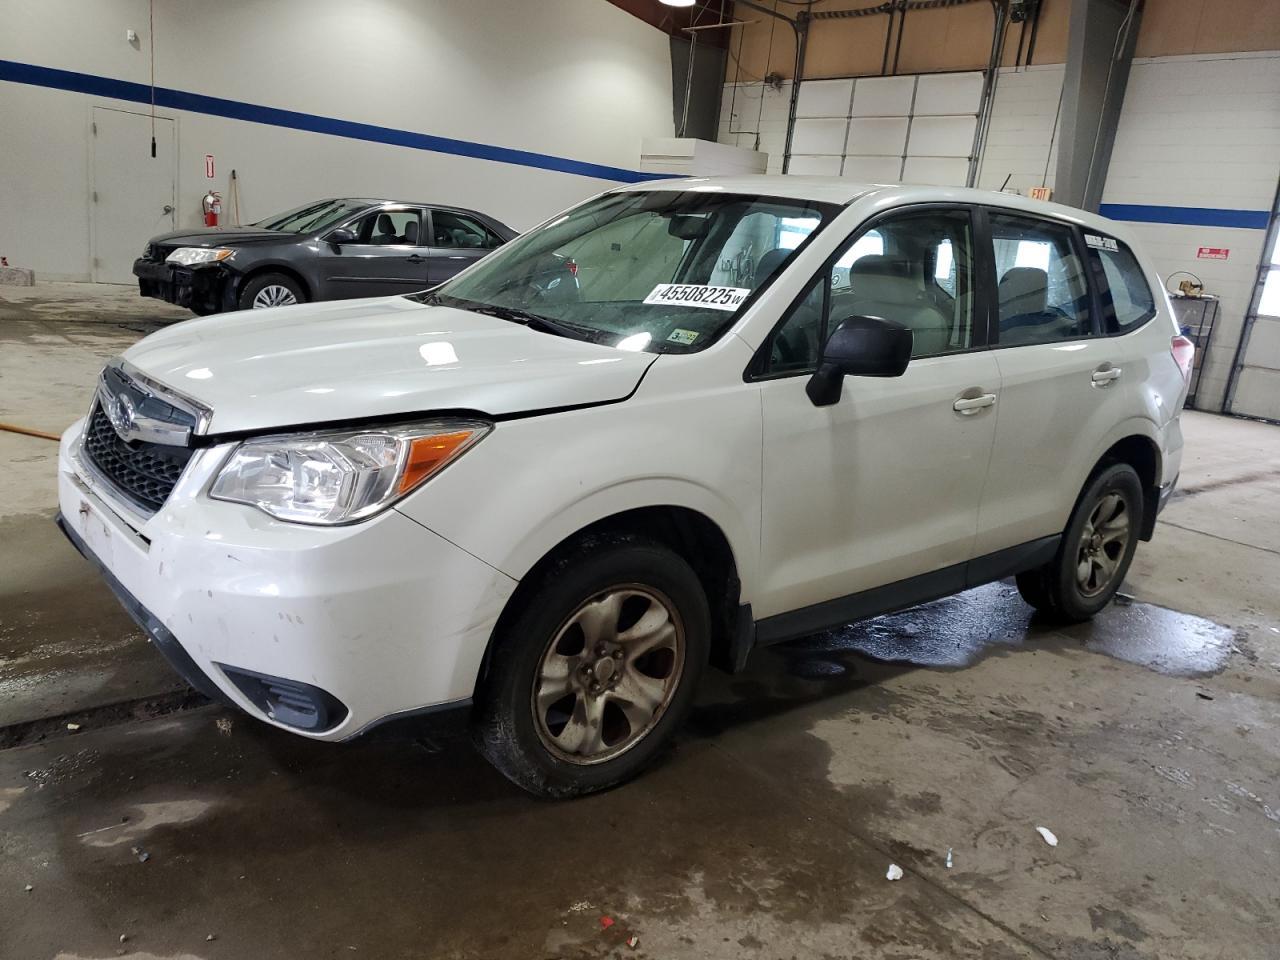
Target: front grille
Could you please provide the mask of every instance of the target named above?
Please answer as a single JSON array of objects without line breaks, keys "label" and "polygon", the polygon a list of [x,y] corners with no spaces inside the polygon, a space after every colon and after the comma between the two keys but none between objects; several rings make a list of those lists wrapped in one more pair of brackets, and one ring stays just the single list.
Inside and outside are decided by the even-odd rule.
[{"label": "front grille", "polygon": [[83,448],[92,464],[124,498],[148,513],[157,511],[168,497],[193,453],[192,449],[137,441],[127,442],[115,431],[99,402],[95,402],[84,433]]}]

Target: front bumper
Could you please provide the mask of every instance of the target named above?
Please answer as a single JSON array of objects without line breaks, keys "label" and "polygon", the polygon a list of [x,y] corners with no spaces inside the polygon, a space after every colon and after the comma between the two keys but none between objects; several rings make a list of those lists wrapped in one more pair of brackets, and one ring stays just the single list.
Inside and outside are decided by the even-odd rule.
[{"label": "front bumper", "polygon": [[[278,522],[250,507],[208,500],[203,493],[230,446],[200,449],[162,508],[151,517],[141,518],[81,464],[79,422],[62,437],[59,460],[60,524],[77,549],[104,570],[108,584],[166,657],[193,686],[264,721],[316,739],[344,740],[387,718],[469,700],[492,629],[516,582],[393,509],[363,523],[331,529]],[[319,712],[307,713],[305,697],[312,696]]]},{"label": "front bumper", "polygon": [[139,258],[134,264],[133,271],[138,280],[140,295],[161,300],[205,313],[234,309],[235,277],[221,264],[209,264],[193,267],[181,266]]}]

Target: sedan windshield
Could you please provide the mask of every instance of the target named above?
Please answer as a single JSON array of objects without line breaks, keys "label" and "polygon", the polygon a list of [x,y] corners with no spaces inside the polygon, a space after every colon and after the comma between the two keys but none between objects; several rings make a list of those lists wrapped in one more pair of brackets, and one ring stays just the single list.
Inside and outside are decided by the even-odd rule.
[{"label": "sedan windshield", "polygon": [[588,202],[516,240],[459,277],[415,299],[496,315],[550,333],[651,352],[693,352],[712,344],[731,324],[756,292],[764,288],[802,245],[840,210],[833,204],[702,191],[639,191],[610,194]]},{"label": "sedan windshield", "polygon": [[314,202],[262,220],[252,225],[266,229],[297,234],[302,234],[321,231],[339,223],[369,206],[369,201],[339,200],[331,199]]}]

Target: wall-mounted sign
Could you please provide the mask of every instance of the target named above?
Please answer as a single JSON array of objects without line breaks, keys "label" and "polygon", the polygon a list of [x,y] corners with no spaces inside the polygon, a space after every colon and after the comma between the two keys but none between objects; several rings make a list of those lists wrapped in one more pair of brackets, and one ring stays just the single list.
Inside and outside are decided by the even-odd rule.
[{"label": "wall-mounted sign", "polygon": [[1202,247],[1198,247],[1197,259],[1216,260],[1228,260],[1229,256],[1229,248]]},{"label": "wall-mounted sign", "polygon": [[214,179],[215,174],[214,155],[206,154],[204,158],[205,164],[205,175],[207,179]]},{"label": "wall-mounted sign", "polygon": [[1030,188],[1029,197],[1033,199],[1047,201],[1051,199],[1052,195],[1052,188],[1045,186],[1038,186]]}]

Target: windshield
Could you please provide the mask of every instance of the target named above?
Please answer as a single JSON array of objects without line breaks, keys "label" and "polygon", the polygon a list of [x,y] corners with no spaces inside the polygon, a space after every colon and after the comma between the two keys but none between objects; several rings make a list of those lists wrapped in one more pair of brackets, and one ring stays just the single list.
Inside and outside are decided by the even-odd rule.
[{"label": "windshield", "polygon": [[298,234],[317,232],[334,226],[369,206],[369,201],[341,200],[330,199],[314,202],[262,220],[251,225],[266,229]]},{"label": "windshield", "polygon": [[754,293],[764,287],[791,259],[797,249],[840,210],[833,204],[698,191],[639,191],[611,194],[592,200],[507,245],[461,276],[414,299],[493,314],[549,332],[649,352],[694,352],[714,342],[732,323]]}]

